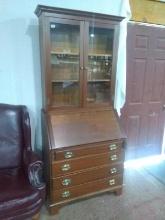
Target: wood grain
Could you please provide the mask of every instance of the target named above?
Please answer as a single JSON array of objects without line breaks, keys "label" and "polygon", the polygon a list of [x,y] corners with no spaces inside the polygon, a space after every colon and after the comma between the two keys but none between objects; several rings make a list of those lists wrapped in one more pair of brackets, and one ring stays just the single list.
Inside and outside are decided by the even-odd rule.
[{"label": "wood grain", "polygon": [[95,111],[89,112],[91,111],[81,112],[72,112],[56,115],[52,114],[52,112],[49,113],[50,123],[51,121],[52,132],[55,142],[55,146],[51,146],[54,148],[61,148],[90,143],[94,143],[98,142],[115,140],[123,138],[123,136],[120,130],[119,124],[117,123],[115,115],[113,111],[112,110],[106,111]]},{"label": "wood grain", "polygon": [[[117,163],[104,165],[101,167],[89,168],[91,169],[84,170],[81,172],[74,173],[69,175],[65,175],[61,177],[55,178],[52,179],[52,188],[53,190],[57,190],[63,188],[68,188],[68,187],[77,185],[82,184],[88,182],[94,181],[100,179],[101,179],[123,173],[123,163],[119,162],[121,163]],[[67,186],[63,185],[63,181],[65,180],[68,179],[70,180],[70,184]]]},{"label": "wood grain", "polygon": [[[100,166],[106,164],[111,163],[111,164],[115,162],[123,161],[124,157],[124,155],[121,150],[111,153],[95,154],[91,156],[82,157],[74,159],[59,161],[61,162],[53,162],[52,165],[52,175],[53,177],[62,176],[66,174],[74,172],[80,170],[88,169],[88,168]],[[69,166],[70,167],[68,171],[64,171],[62,170],[65,165]],[[115,157],[116,157],[116,159],[112,159]]]},{"label": "wood grain", "polygon": [[[75,158],[84,156],[88,156],[94,153],[95,151],[95,154],[99,154],[107,152],[107,153],[112,152],[114,152],[122,147],[122,142],[120,141],[110,141],[108,142],[104,142],[91,144],[75,146],[71,147],[67,147],[67,150],[63,148],[60,149],[60,148],[55,151],[55,150],[51,153],[54,155],[54,159],[55,161],[60,160],[64,160],[66,159],[65,155],[69,152],[73,153],[72,154],[72,158]],[[114,149],[113,148],[114,144],[116,146],[116,150]]]},{"label": "wood grain", "polygon": [[[65,200],[71,199],[77,197],[83,196],[83,195],[87,194],[101,190],[107,189],[111,189],[111,190],[116,186],[121,186],[122,182],[122,176],[119,175],[114,177],[102,179],[100,180],[94,181],[87,183],[72,187],[68,187],[66,190],[62,189],[61,190],[53,191],[53,196],[52,198],[54,202],[59,202]],[[70,194],[67,198],[63,198],[63,193],[66,192],[66,191],[70,193]],[[115,184],[112,184],[110,187],[109,181],[111,181]]]}]

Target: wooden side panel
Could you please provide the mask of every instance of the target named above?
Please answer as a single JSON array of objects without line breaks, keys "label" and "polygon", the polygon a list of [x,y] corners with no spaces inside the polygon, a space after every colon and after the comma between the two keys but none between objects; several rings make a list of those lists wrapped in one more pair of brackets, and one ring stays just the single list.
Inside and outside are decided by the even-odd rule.
[{"label": "wooden side panel", "polygon": [[50,196],[51,190],[51,180],[50,182],[51,176],[51,156],[50,151],[51,147],[50,138],[49,134],[48,123],[46,115],[44,111],[41,112],[42,122],[42,145],[43,153],[44,169],[44,179],[46,183],[46,198],[48,201]]}]

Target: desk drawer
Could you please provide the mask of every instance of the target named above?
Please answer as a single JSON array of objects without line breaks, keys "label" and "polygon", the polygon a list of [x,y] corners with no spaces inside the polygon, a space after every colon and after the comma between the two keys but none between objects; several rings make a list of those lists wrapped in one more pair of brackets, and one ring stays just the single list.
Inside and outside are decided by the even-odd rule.
[{"label": "desk drawer", "polygon": [[67,189],[64,189],[52,191],[52,196],[53,202],[58,202],[68,200],[79,197],[83,197],[85,195],[90,195],[95,193],[96,192],[98,193],[99,191],[114,190],[112,189],[118,186],[121,186],[123,181],[122,176],[123,175],[119,175],[117,176],[111,177],[95,181],[86,183],[87,184],[83,184],[72,187],[68,187]]},{"label": "desk drawer", "polygon": [[94,167],[96,167],[108,164],[116,163],[124,160],[124,156],[123,151],[121,148],[119,151],[101,154],[94,155],[90,156],[82,157],[74,159],[66,160],[55,162],[52,163],[52,177],[62,176],[66,174],[82,170]]},{"label": "desk drawer", "polygon": [[53,185],[53,189],[55,190],[63,188],[71,187],[77,185],[93,181],[100,179],[106,178],[112,176],[123,173],[123,163],[115,163],[117,164],[110,165],[110,164],[100,167],[99,167],[88,169],[83,172],[76,173],[69,175],[67,175],[60,177],[52,179]]},{"label": "desk drawer", "polygon": [[115,151],[121,148],[122,144],[122,141],[112,141],[110,142],[93,144],[85,145],[78,146],[72,147],[67,148],[67,150],[63,150],[57,149],[56,152],[53,152],[53,160],[62,160],[74,158],[91,155],[92,154],[100,154],[102,153]]}]

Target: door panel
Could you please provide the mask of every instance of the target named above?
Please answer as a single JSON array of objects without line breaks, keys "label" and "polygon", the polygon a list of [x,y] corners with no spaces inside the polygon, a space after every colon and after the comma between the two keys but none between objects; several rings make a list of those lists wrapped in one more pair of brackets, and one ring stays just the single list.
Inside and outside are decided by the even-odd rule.
[{"label": "door panel", "polygon": [[162,149],[162,142],[164,129],[165,113],[163,110],[163,106],[165,103],[165,29],[158,26],[149,26],[130,23],[128,24],[127,47],[127,77],[126,100],[124,108],[122,109],[121,122],[128,138],[126,158],[131,159],[158,154],[160,154]]},{"label": "door panel", "polygon": [[143,92],[144,86],[144,78],[146,66],[146,60],[144,59],[135,59],[133,65],[134,70],[135,70],[132,75],[132,86],[131,84],[132,88],[131,87],[132,92],[130,97],[130,102],[135,104],[141,103],[143,99],[144,90]]}]

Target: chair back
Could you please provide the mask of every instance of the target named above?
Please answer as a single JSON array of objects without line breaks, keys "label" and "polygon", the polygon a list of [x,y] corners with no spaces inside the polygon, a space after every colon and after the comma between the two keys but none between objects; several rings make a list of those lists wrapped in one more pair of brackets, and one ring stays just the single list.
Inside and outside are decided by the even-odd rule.
[{"label": "chair back", "polygon": [[0,104],[0,169],[16,168],[21,166],[22,160],[23,149],[24,141],[23,129],[22,120],[22,108],[21,106],[17,106],[5,104]]}]

